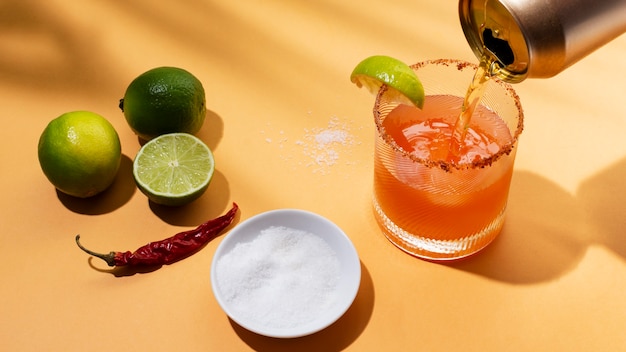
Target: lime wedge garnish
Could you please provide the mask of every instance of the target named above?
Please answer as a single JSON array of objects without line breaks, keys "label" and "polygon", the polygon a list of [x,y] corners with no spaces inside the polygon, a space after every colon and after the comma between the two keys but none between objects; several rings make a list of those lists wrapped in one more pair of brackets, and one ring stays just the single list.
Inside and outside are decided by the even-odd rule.
[{"label": "lime wedge garnish", "polygon": [[411,67],[399,60],[388,56],[377,55],[369,57],[359,63],[354,69],[351,75],[351,81],[359,87],[366,87],[371,93],[376,94],[384,83],[388,86],[392,93],[397,95],[393,97],[401,102],[412,104],[421,109],[424,103],[424,89],[419,79]]},{"label": "lime wedge garnish", "polygon": [[214,159],[211,151],[201,140],[191,134],[183,133],[173,133],[159,136],[146,143],[139,151],[133,163],[133,175],[139,189],[152,201],[158,204],[174,206],[184,205],[200,197],[207,189],[214,171]]}]

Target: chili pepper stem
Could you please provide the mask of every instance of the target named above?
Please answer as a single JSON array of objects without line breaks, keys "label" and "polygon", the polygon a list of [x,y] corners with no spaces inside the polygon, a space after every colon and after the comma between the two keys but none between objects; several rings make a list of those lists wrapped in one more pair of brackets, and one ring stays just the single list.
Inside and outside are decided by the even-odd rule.
[{"label": "chili pepper stem", "polygon": [[105,261],[108,265],[112,267],[116,265],[115,260],[115,256],[116,252],[111,252],[107,254],[105,254],[94,252],[82,246],[79,240],[81,235],[77,234],[75,238],[76,243],[80,249],[89,254],[93,256],[101,259]]}]

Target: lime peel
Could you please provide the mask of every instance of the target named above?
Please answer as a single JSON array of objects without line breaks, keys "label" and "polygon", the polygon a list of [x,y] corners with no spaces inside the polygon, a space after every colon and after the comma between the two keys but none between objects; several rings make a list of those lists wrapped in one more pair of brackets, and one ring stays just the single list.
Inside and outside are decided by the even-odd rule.
[{"label": "lime peel", "polygon": [[181,68],[165,66],[151,69],[136,77],[129,85],[119,105],[129,126],[141,139],[146,141],[163,134],[172,133],[185,133],[194,134],[198,132],[204,123],[206,112],[206,98],[204,89],[199,79],[189,72]]},{"label": "lime peel", "polygon": [[101,115],[88,111],[71,111],[51,120],[42,133],[38,143],[38,157],[41,168],[47,178],[59,191],[72,196],[82,198],[91,197],[104,191],[114,182],[121,162],[121,146],[118,134],[112,124]]},{"label": "lime peel", "polygon": [[424,89],[421,82],[411,67],[399,60],[388,56],[380,55],[375,55],[367,58],[360,62],[354,69],[350,77],[352,82],[356,84],[359,88],[364,87],[372,94],[376,94],[383,85],[387,85],[389,91],[394,95],[394,99],[402,103],[413,105],[421,109],[424,103]]}]

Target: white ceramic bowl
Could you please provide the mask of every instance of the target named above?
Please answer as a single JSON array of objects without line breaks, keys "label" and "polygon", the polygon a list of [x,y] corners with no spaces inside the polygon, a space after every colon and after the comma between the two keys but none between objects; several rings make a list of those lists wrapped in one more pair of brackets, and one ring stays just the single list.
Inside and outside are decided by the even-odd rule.
[{"label": "white ceramic bowl", "polygon": [[[341,317],[352,304],[359,289],[361,274],[360,260],[352,243],[345,233],[336,225],[324,217],[307,211],[292,209],[281,209],[263,213],[250,218],[237,225],[222,241],[217,249],[212,262],[211,273],[211,281],[213,292],[220,306],[233,321],[248,330],[264,336],[283,338],[293,338],[308,335],[319,331],[329,326]],[[327,309],[316,311],[314,320],[286,327],[269,326],[251,318],[246,314],[237,309],[224,297],[224,293],[220,288],[218,277],[218,263],[221,258],[231,252],[238,243],[250,242],[259,236],[260,232],[274,226],[284,227],[306,232],[317,236],[326,242],[335,254],[333,262],[339,262],[339,280],[333,290],[334,303]]]}]

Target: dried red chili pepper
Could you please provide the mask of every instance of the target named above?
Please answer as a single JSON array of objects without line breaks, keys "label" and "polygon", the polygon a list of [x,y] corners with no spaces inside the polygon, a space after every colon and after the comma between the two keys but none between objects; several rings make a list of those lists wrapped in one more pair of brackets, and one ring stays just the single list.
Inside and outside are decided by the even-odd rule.
[{"label": "dried red chili pepper", "polygon": [[184,258],[190,255],[214,238],[224,229],[231,224],[239,207],[233,202],[233,207],[224,215],[206,222],[191,230],[179,233],[169,238],[155,242],[149,243],[132,252],[128,251],[124,252],[112,252],[105,254],[97,253],[87,249],[81,245],[79,241],[80,235],[76,236],[75,240],[80,249],[91,255],[102,259],[110,266],[143,266],[168,264]]}]

